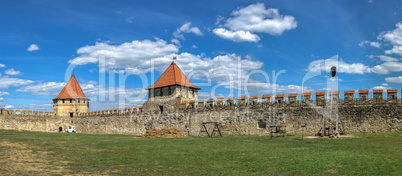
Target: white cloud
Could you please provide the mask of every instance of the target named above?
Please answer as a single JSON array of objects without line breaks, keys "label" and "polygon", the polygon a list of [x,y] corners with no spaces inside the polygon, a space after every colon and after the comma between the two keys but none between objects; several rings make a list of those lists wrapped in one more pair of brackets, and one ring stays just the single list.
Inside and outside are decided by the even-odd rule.
[{"label": "white cloud", "polygon": [[[16,105],[12,105],[4,103],[0,103],[0,107],[2,107],[6,109],[24,110],[42,111],[53,111],[53,104],[49,103],[39,104],[34,104]],[[50,99],[49,102],[51,102]]]},{"label": "white cloud", "polygon": [[293,16],[286,16],[279,14],[278,9],[270,8],[266,8],[264,3],[255,3],[243,8],[233,11],[231,15],[232,17],[226,20],[226,24],[224,26],[236,31],[241,30],[253,32],[258,32],[267,33],[273,35],[281,35],[284,31],[294,29],[297,27],[297,22]]},{"label": "white cloud", "polygon": [[48,82],[44,83],[26,86],[25,87],[21,87],[15,91],[20,92],[28,92],[34,94],[32,95],[41,96],[57,95],[62,89],[65,85],[67,83],[51,82]]},{"label": "white cloud", "polygon": [[40,49],[37,44],[31,44],[27,49],[27,51],[31,52],[34,51],[39,50]]},{"label": "white cloud", "polygon": [[392,89],[392,87],[388,87],[390,86],[386,83],[383,83],[383,84],[379,86],[375,86],[372,88],[370,89],[375,90],[383,89],[385,91],[388,89]]},{"label": "white cloud", "polygon": [[9,69],[5,71],[6,74],[11,75],[22,75],[22,73],[23,72],[19,71],[13,69]]},{"label": "white cloud", "polygon": [[175,38],[171,40],[171,42],[179,46],[181,46],[181,42],[177,39]]},{"label": "white cloud", "polygon": [[[112,101],[116,101],[120,98],[124,99],[135,98],[142,98],[146,97],[147,93],[144,89],[140,88],[127,89],[123,87],[109,87],[105,88],[105,87],[94,84],[86,83],[82,83],[84,84],[80,84],[83,91],[85,95],[93,101],[97,101],[101,100],[105,101],[108,100]],[[30,93],[36,96],[57,96],[66,84],[62,82],[47,82],[43,83],[22,87],[16,90],[16,92],[23,92]],[[94,81],[85,81],[88,82],[96,82]]]},{"label": "white cloud", "polygon": [[27,85],[33,83],[34,83],[34,81],[21,79],[15,78],[11,78],[7,76],[1,76],[0,74],[0,89],[6,89],[10,87],[17,87]]},{"label": "white cloud", "polygon": [[391,31],[387,31],[380,34],[377,38],[377,39],[392,43],[392,48],[388,50],[385,50],[385,53],[388,54],[394,54],[401,55],[402,57],[402,22],[399,22],[395,25],[396,27],[397,28]]},{"label": "white cloud", "polygon": [[[252,60],[249,56],[244,58],[235,54],[225,54],[210,58],[204,54],[196,55],[188,53],[178,53],[178,47],[172,44],[168,44],[164,41],[159,39],[156,41],[134,41],[130,43],[126,43],[119,45],[114,45],[103,43],[97,43],[92,46],[86,46],[78,49],[79,56],[68,62],[80,65],[97,63],[99,57],[107,58],[105,62],[100,62],[99,64],[104,67],[104,71],[112,71],[120,74],[122,70],[129,73],[147,73],[155,70],[161,72],[165,70],[172,61],[173,56],[178,56],[176,62],[191,80],[209,80],[217,83],[223,87],[227,88],[246,89],[245,84],[249,82],[258,83],[258,81],[247,79],[247,75],[252,71],[261,69],[264,63]],[[255,87],[254,90],[258,90],[258,86],[268,86],[264,84],[249,84],[248,87]],[[136,94],[143,94],[143,89],[135,90]],[[290,89],[290,87],[284,87],[281,89]],[[157,80],[150,80],[149,82],[153,82]],[[145,87],[150,85],[139,85]],[[100,87],[100,89],[109,89],[105,88]],[[151,68],[152,64],[155,67]],[[193,83],[197,85],[194,81]]]},{"label": "white cloud", "polygon": [[339,73],[358,74],[370,73],[383,74],[388,74],[392,72],[401,72],[402,70],[402,62],[396,62],[397,60],[396,58],[385,56],[380,56],[368,56],[371,57],[377,57],[386,62],[384,62],[384,63],[370,67],[362,63],[347,63],[341,60],[338,60],[336,55],[328,59],[323,59],[310,62],[310,63],[307,70],[315,72],[323,71],[328,72],[330,68],[330,67],[335,66],[337,67],[337,72]]},{"label": "white cloud", "polygon": [[372,69],[368,66],[361,63],[347,63],[341,60],[338,60],[338,56],[334,56],[328,59],[323,59],[310,62],[307,70],[314,72],[318,72],[323,71],[328,72],[332,66],[336,66],[337,68],[337,72],[340,73],[359,74],[370,73]]},{"label": "white cloud", "polygon": [[0,68],[2,68],[6,67],[5,64],[0,64]]},{"label": "white cloud", "polygon": [[7,105],[3,107],[6,109],[10,109],[15,107],[12,105]]},{"label": "white cloud", "polygon": [[402,45],[402,22],[399,22],[395,25],[397,28],[391,31],[384,32],[378,36],[378,39],[382,40],[387,41],[394,45]]},{"label": "white cloud", "polygon": [[383,55],[379,55],[375,56],[374,55],[371,55],[367,57],[373,58],[376,57],[380,59],[381,61],[388,62],[395,62],[400,60],[400,59],[388,56]]},{"label": "white cloud", "polygon": [[[272,35],[281,35],[285,31],[295,29],[297,26],[297,22],[293,16],[281,15],[278,9],[270,8],[266,8],[264,3],[255,3],[243,8],[239,8],[231,13],[231,17],[225,21],[225,18],[219,16],[217,19],[217,23],[225,22],[222,27],[212,30],[216,35],[222,38],[229,39],[238,42],[250,41],[255,42],[259,41],[260,39],[257,35],[252,33],[264,33]],[[224,27],[229,28],[230,30],[222,28]]]},{"label": "white cloud", "polygon": [[2,91],[4,92],[0,91],[0,96],[9,95],[11,95],[7,92],[6,92]]},{"label": "white cloud", "polygon": [[7,95],[11,95],[7,92],[4,92],[0,91],[0,103],[1,101],[2,103],[5,99],[1,97],[2,96]]},{"label": "white cloud", "polygon": [[402,46],[393,46],[392,49],[388,50],[385,51],[386,54],[397,54],[402,56]]},{"label": "white cloud", "polygon": [[380,48],[381,46],[382,45],[378,42],[363,41],[359,43],[360,48],[361,47],[364,47],[365,45],[369,45],[376,48]]},{"label": "white cloud", "polygon": [[[247,55],[244,60],[242,57],[235,54],[230,54],[220,55],[213,58],[208,58],[201,55],[194,55],[187,53],[183,53],[179,55],[178,64],[190,79],[195,80],[209,80],[217,83],[216,86],[229,89],[246,90],[255,93],[284,92],[301,92],[301,86],[293,85],[281,85],[258,81],[253,79],[253,76],[259,75],[261,72],[252,74],[254,71],[258,71],[263,67],[263,63],[258,61],[254,61]],[[196,85],[198,83],[192,82]],[[306,90],[310,88],[303,88]]]},{"label": "white cloud", "polygon": [[241,31],[243,30],[237,31],[232,31],[222,28],[217,28],[213,30],[213,33],[222,38],[230,40],[237,42],[257,42],[261,39],[260,38],[259,36],[248,31]]},{"label": "white cloud", "polygon": [[377,65],[372,68],[372,72],[379,74],[388,74],[392,72],[398,72],[402,71],[402,63],[400,62],[384,62],[383,64]]},{"label": "white cloud", "polygon": [[203,36],[203,34],[199,28],[197,27],[191,27],[191,22],[188,22],[186,23],[179,28],[177,29],[176,30],[173,34],[176,38],[183,40],[185,39],[183,35],[181,34],[184,33],[192,33],[198,36]]},{"label": "white cloud", "polygon": [[389,77],[385,78],[386,82],[389,83],[398,83],[398,84],[402,83],[402,76],[397,76],[399,77]]},{"label": "white cloud", "polygon": [[128,23],[134,23],[133,19],[134,21],[134,17],[128,17],[124,19],[126,20],[125,21]]},{"label": "white cloud", "polygon": [[162,57],[167,55],[171,55],[178,52],[178,46],[173,44],[169,44],[165,41],[160,39],[156,39],[156,41],[145,40],[141,41],[136,40],[129,43],[124,43],[120,45],[114,45],[107,43],[97,43],[91,46],[85,46],[78,49],[77,52],[79,56],[69,61],[70,64],[83,65],[93,63],[99,63],[100,67],[101,67],[100,71],[103,71],[113,69],[124,69],[127,71],[139,73],[142,71],[147,72],[151,71],[151,64],[155,64],[156,68],[171,62],[171,58],[167,59],[163,59],[155,60],[157,58]]},{"label": "white cloud", "polygon": [[380,46],[382,45],[378,42],[370,42],[370,46],[378,48],[382,47]]}]

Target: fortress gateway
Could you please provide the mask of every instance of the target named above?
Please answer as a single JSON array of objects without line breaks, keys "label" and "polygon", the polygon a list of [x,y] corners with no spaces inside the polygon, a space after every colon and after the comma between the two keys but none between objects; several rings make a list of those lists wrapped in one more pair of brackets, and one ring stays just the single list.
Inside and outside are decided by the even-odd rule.
[{"label": "fortress gateway", "polygon": [[223,134],[257,134],[262,135],[270,133],[269,125],[276,125],[286,126],[286,131],[291,134],[301,133],[301,124],[307,124],[304,131],[308,133],[316,133],[322,126],[324,116],[325,123],[334,127],[334,122],[328,118],[329,106],[327,99],[327,93],[335,103],[337,108],[337,115],[344,130],[348,132],[358,132],[362,131],[369,132],[396,131],[402,130],[402,101],[398,97],[398,90],[394,89],[387,90],[385,99],[383,90],[373,90],[373,99],[369,99],[370,90],[348,90],[344,91],[344,99],[340,100],[340,91],[322,92],[315,92],[316,100],[312,101],[313,92],[302,92],[299,101],[299,93],[283,94],[272,95],[268,94],[261,96],[257,95],[213,99],[198,99],[198,92],[200,88],[193,84],[173,61],[154,84],[146,88],[148,92],[148,100],[142,105],[144,106],[88,112],[90,100],[86,97],[74,75],[70,79],[57,97],[53,99],[54,112],[15,110],[0,109],[0,129],[8,129],[50,132],[61,132],[69,125],[75,125],[80,133],[125,134],[143,135],[149,129],[179,128],[185,135],[198,135],[204,122],[220,122]]}]

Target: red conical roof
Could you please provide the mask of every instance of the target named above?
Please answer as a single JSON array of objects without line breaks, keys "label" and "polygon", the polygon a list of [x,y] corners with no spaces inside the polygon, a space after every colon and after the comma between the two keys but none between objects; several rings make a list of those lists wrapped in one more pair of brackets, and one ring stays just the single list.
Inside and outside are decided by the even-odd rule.
[{"label": "red conical roof", "polygon": [[202,89],[192,84],[190,80],[186,77],[179,67],[176,65],[174,61],[170,64],[170,65],[155,83],[151,86],[145,89],[149,89],[163,87],[174,85],[177,85],[184,86],[196,89]]},{"label": "red conical roof", "polygon": [[59,99],[88,99],[85,95],[80,86],[77,80],[73,74],[65,86],[61,91],[57,97],[52,100]]}]

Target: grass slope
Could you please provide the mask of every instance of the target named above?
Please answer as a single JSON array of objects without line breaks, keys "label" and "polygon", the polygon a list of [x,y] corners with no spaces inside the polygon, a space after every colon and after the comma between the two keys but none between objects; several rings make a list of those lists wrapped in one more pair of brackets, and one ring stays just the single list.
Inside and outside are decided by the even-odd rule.
[{"label": "grass slope", "polygon": [[[127,135],[102,135],[80,134],[50,133],[0,130],[0,175],[16,174],[21,175],[56,175],[75,174],[160,175],[402,175],[402,132],[367,134],[363,137],[361,133],[354,133],[359,138],[341,139],[310,139],[300,140],[301,136],[277,137],[271,140],[268,136],[229,136],[209,138],[205,137],[189,137],[173,139],[149,138],[138,138]],[[26,155],[19,157],[14,156],[25,152]],[[28,165],[39,169],[29,169]],[[26,159],[29,157],[38,159]]]}]

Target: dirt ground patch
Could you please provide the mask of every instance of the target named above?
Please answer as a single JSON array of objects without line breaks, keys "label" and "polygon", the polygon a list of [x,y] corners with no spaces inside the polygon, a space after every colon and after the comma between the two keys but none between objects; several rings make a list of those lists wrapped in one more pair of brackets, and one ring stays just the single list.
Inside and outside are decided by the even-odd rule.
[{"label": "dirt ground patch", "polygon": [[53,162],[53,160],[48,160],[49,152],[41,151],[34,151],[25,144],[21,143],[14,143],[3,139],[0,143],[0,147],[6,149],[1,151],[0,152],[0,172],[3,175],[62,175],[69,172],[69,171],[66,167],[68,163],[67,161],[61,161]]},{"label": "dirt ground patch", "polygon": [[326,171],[326,173],[335,174],[339,173],[337,172],[339,171],[332,169],[330,169]]},{"label": "dirt ground patch", "polygon": [[179,130],[175,128],[171,129],[155,129],[147,130],[145,135],[139,137],[157,138],[175,138],[184,137],[180,130]]}]

